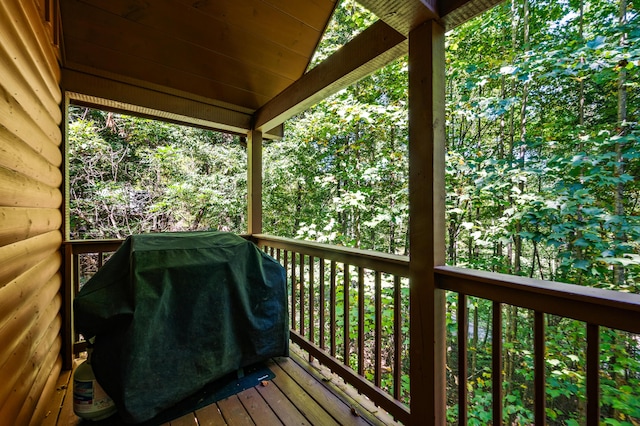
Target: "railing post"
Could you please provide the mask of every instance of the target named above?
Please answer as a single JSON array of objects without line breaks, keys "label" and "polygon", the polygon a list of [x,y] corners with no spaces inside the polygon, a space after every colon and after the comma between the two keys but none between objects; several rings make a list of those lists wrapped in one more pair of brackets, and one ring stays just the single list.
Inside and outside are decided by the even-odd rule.
[{"label": "railing post", "polygon": [[444,207],[445,200],[444,177],[445,155],[445,77],[444,28],[431,19],[409,32],[409,188],[410,242],[410,371],[411,397],[411,424],[444,425],[446,420],[446,401],[445,352],[446,346],[445,323],[445,292],[436,287],[434,267],[443,265],[445,260]]},{"label": "railing post", "polygon": [[262,132],[257,130],[248,131],[247,148],[248,176],[247,175],[248,197],[248,219],[247,226],[249,235],[262,233],[262,138]]},{"label": "railing post", "polygon": [[596,426],[600,424],[600,362],[599,358],[600,354],[600,338],[599,333],[600,327],[595,324],[587,323],[587,358],[586,362],[587,388],[587,426]]}]

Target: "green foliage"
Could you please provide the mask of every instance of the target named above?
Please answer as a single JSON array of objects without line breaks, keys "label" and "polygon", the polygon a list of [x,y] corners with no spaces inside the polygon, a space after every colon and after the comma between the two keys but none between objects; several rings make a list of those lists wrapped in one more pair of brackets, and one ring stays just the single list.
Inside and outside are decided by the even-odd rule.
[{"label": "green foliage", "polygon": [[204,130],[183,127],[155,121],[72,107],[70,111],[69,136],[69,164],[71,237],[82,239],[105,238],[123,238],[133,233],[184,230],[213,229],[245,232],[246,198],[246,153],[235,137]]},{"label": "green foliage", "polygon": [[[634,293],[640,292],[640,126],[640,32],[638,0],[629,0],[624,23],[619,19],[620,0],[570,0],[566,1],[510,0],[446,34],[446,258],[448,264]],[[264,143],[263,226],[265,233],[398,254],[408,254],[408,154],[407,59],[402,58],[288,121],[284,139]],[[236,138],[150,121],[73,108],[70,126],[71,232],[79,238],[105,238],[152,230],[215,228],[245,232],[246,155]],[[572,320],[546,316],[547,420],[549,424],[580,425],[585,421],[585,326]],[[457,422],[457,381],[465,380],[469,394],[469,423],[481,425],[492,421],[491,404],[491,302],[469,299],[469,377],[460,378],[457,371],[456,296],[447,295],[447,421]],[[602,330],[602,423],[611,425],[640,423],[640,346],[638,335]],[[503,308],[503,380],[504,424],[533,423],[533,313],[514,307]],[[362,31],[375,18],[352,0],[339,6],[311,67]],[[357,304],[357,281],[352,279],[338,288],[335,308],[338,355],[348,342],[352,358],[344,361],[355,368]],[[366,354],[371,361],[374,319],[372,278],[367,276],[365,296]],[[392,367],[393,309],[383,310],[384,368]],[[408,305],[403,305],[402,397],[408,402]],[[384,307],[393,306],[393,283],[385,276],[382,293]],[[384,370],[382,387],[392,393],[394,385],[392,371]],[[349,330],[344,330],[344,293],[349,294]],[[371,362],[367,361],[365,377],[373,378]]]}]

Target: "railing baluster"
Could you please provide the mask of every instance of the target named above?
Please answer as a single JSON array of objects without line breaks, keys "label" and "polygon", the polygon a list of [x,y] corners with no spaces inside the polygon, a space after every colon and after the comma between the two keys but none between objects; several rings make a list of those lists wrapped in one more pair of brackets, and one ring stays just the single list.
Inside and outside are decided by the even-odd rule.
[{"label": "railing baluster", "polygon": [[281,249],[278,248],[276,251],[276,258],[279,263],[281,260]]},{"label": "railing baluster", "polygon": [[468,366],[467,352],[468,340],[468,320],[467,297],[464,293],[458,293],[457,325],[458,343],[458,404],[459,408],[458,421],[459,425],[463,426],[467,426],[467,394]]},{"label": "railing baluster", "polygon": [[325,307],[326,306],[325,293],[326,288],[325,283],[325,258],[319,258],[319,343],[321,349],[325,349]]},{"label": "railing baluster", "polygon": [[305,255],[302,253],[300,253],[299,262],[299,321],[300,325],[299,328],[300,334],[304,336],[305,332],[305,278],[304,270],[305,264]]},{"label": "railing baluster", "polygon": [[375,364],[374,377],[374,382],[377,387],[381,387],[382,365],[382,313],[381,280],[381,272],[376,270],[375,275],[375,355],[374,366]]},{"label": "railing baluster", "polygon": [[344,364],[350,366],[350,323],[349,319],[350,303],[350,264],[344,264],[344,272],[343,295],[343,303],[344,307],[343,314],[343,321],[344,325],[343,334],[343,354]]},{"label": "railing baluster", "polygon": [[502,304],[494,301],[493,306],[492,354],[492,391],[493,399],[492,403],[493,409],[493,426],[502,425]]},{"label": "railing baluster", "polygon": [[332,260],[330,268],[330,352],[332,357],[336,356],[336,299],[336,261]]},{"label": "railing baluster", "polygon": [[545,320],[544,313],[539,311],[535,311],[534,318],[534,370],[535,406],[534,410],[535,414],[535,425],[544,425],[546,421],[546,405],[545,372]]},{"label": "railing baluster", "polygon": [[296,289],[297,285],[296,278],[296,253],[291,251],[291,313],[291,326],[290,324],[291,329],[296,330],[296,309],[297,297],[296,299],[297,294]]},{"label": "railing baluster", "polygon": [[600,351],[600,346],[599,325],[587,323],[587,349],[586,370],[587,394],[587,426],[595,426],[599,425],[600,419],[600,371],[600,363],[599,359]]},{"label": "railing baluster", "polygon": [[365,335],[364,337],[365,329],[365,301],[364,278],[364,267],[358,267],[358,343],[358,374],[364,375],[364,353]]},{"label": "railing baluster", "polygon": [[393,369],[394,385],[394,397],[399,400],[401,396],[402,380],[402,323],[401,308],[402,304],[401,281],[399,276],[394,276],[394,365]]},{"label": "railing baluster", "polygon": [[314,256],[309,256],[309,295],[308,299],[309,309],[309,341],[315,344],[315,291],[314,287],[315,275],[315,261]]}]

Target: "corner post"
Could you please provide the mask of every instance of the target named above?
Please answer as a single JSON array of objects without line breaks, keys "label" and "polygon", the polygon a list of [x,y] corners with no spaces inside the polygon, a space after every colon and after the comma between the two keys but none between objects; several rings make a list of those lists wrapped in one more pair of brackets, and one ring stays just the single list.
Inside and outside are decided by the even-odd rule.
[{"label": "corner post", "polygon": [[445,264],[445,229],[444,225],[445,195],[445,79],[444,28],[437,22],[432,20],[423,23],[409,33],[409,193],[410,237],[410,350],[411,424],[444,425],[446,421],[445,330],[445,292],[437,288],[434,267]]},{"label": "corner post", "polygon": [[247,153],[248,171],[247,182],[248,190],[247,194],[248,202],[248,221],[247,219],[248,234],[252,235],[262,233],[262,144],[263,138],[261,130],[252,130],[248,132],[247,145]]}]

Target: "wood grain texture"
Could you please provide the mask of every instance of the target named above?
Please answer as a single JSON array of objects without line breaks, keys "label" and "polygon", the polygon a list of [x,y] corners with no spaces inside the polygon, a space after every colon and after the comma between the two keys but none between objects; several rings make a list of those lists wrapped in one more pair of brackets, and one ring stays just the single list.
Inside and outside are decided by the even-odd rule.
[{"label": "wood grain texture", "polygon": [[72,70],[64,69],[63,74],[63,84],[73,103],[79,103],[83,105],[94,105],[111,109],[116,109],[137,115],[145,115],[202,127],[216,128],[220,130],[243,133],[249,130],[250,126],[251,114],[232,110],[200,101],[141,87],[131,84]]},{"label": "wood grain texture", "polygon": [[358,0],[361,4],[389,25],[407,37],[410,31],[426,21],[432,19],[437,19],[438,17],[436,9],[435,0]]},{"label": "wood grain texture", "polygon": [[51,333],[56,339],[49,345],[44,345],[35,352],[32,358],[28,360],[28,368],[24,368],[9,397],[5,400],[5,404],[0,409],[0,418],[7,419],[13,419],[14,424],[28,424],[31,417],[34,406],[27,407],[25,413],[21,415],[22,408],[28,403],[30,397],[35,398],[34,394],[42,393],[43,388],[47,378],[60,354],[61,342],[58,334]]},{"label": "wood grain texture", "polygon": [[48,208],[60,208],[62,201],[62,195],[60,189],[48,185],[25,176],[17,172],[1,167],[0,168],[0,198],[5,202],[7,207],[25,207]]},{"label": "wood grain texture", "polygon": [[[194,8],[210,17],[219,17],[229,22],[233,22],[241,26],[243,30],[257,33],[284,47],[306,56],[311,56],[321,33],[305,23],[288,14],[283,13],[266,2],[260,1],[250,1],[238,2],[234,0],[219,0],[215,1],[203,0],[178,0],[182,3]],[[307,7],[301,2],[296,2],[296,9]],[[328,19],[332,9],[325,10],[325,19]]]},{"label": "wood grain texture", "polygon": [[445,87],[444,28],[434,21],[429,21],[410,32],[409,38],[409,183],[410,261],[411,278],[410,291],[410,353],[411,363],[410,368],[412,401],[418,400],[426,403],[412,404],[411,411],[412,424],[444,425],[446,421],[445,370],[446,365],[445,304],[446,300],[444,291],[438,289],[435,281],[434,266],[444,264],[445,256],[444,196],[445,136]]},{"label": "wood grain texture", "polygon": [[61,366],[60,349],[61,316],[60,277],[61,214],[59,210],[62,198],[60,193],[62,156],[60,149],[62,143],[60,103],[62,99],[57,47],[53,45],[57,23],[52,2],[44,2],[39,8],[33,0],[17,0],[0,3],[0,160],[0,343],[0,423],[25,425],[30,423],[35,412],[43,410],[44,403],[53,393]]},{"label": "wood grain texture", "polygon": [[274,364],[269,367],[274,372],[275,376],[271,383],[279,388],[279,389],[304,416],[311,425],[338,425],[339,423],[334,419],[316,402],[304,391],[300,385],[290,380],[285,379],[286,373],[278,365]]},{"label": "wood grain texture", "polygon": [[261,131],[252,130],[248,133],[247,146],[247,159],[248,163],[247,168],[247,174],[248,195],[247,193],[248,204],[247,208],[248,212],[248,234],[258,234],[262,232],[262,159],[263,151],[262,153],[263,136]]},{"label": "wood grain texture", "polygon": [[[188,70],[191,74],[226,85],[247,90],[251,92],[267,96],[277,93],[293,82],[293,78],[287,78],[267,69],[246,66],[234,56],[227,56],[172,36],[171,31],[141,25],[131,20],[105,11],[101,8],[88,5],[81,1],[66,0],[65,17],[68,21],[65,27],[65,36],[87,41],[92,45],[121,52],[125,52],[142,60],[148,61],[149,65],[156,64],[175,70]],[[101,60],[103,65],[110,61],[110,57],[105,57]]]},{"label": "wood grain texture", "polygon": [[[0,126],[0,167],[12,170],[35,180],[53,187],[59,187],[62,183],[62,173],[57,165],[52,164],[39,153],[22,140],[9,132],[4,127]],[[54,155],[55,160],[58,160],[59,150],[58,155]]]},{"label": "wood grain texture", "polygon": [[56,383],[62,367],[62,358],[60,354],[61,343],[61,339],[58,337],[50,349],[50,354],[41,365],[35,380],[16,419],[16,424],[27,425],[33,423],[34,417],[38,416],[39,405],[44,405],[51,398],[51,394],[54,392]]},{"label": "wood grain texture", "polygon": [[7,36],[3,37],[2,45],[9,47],[13,45],[11,52],[14,58],[24,58],[19,68],[32,71],[34,75],[34,82],[39,81],[38,85],[43,87],[44,96],[50,97],[57,103],[61,102],[62,96],[59,86],[60,72],[54,52],[46,39],[46,32],[35,7],[31,1],[27,0],[0,2],[0,23]]},{"label": "wood grain texture", "polygon": [[[13,97],[13,96],[0,85],[0,125],[8,129],[11,133],[20,138],[26,143],[32,146],[38,152],[42,151],[46,154],[48,152],[44,146],[46,142],[55,146],[60,146],[62,138],[60,128],[50,126],[45,129],[39,126],[33,119]],[[55,164],[56,160],[52,157],[49,161]]]},{"label": "wood grain texture", "polygon": [[[58,332],[61,323],[61,319],[58,313],[61,303],[59,296],[54,299],[32,325],[33,329],[20,342],[15,348],[3,365],[2,372],[3,379],[0,386],[0,401],[4,401],[5,405],[12,394],[19,393],[13,398],[26,398],[26,393],[23,388],[14,389],[15,384],[21,381],[21,377],[25,371],[29,372],[41,366],[33,361],[38,360],[42,361],[43,356],[42,352],[46,341],[50,346],[55,338],[58,342],[58,355],[60,349],[61,343]],[[15,415],[23,404],[17,404],[15,399],[12,404]],[[2,418],[1,414],[5,408],[3,406],[0,410],[0,418]]]},{"label": "wood grain texture", "polygon": [[[51,394],[46,399],[44,394],[40,402],[34,411],[34,415],[29,426],[55,426],[68,389],[72,385],[70,382],[72,374],[71,370],[60,370],[55,386],[45,386],[45,391]],[[60,361],[62,366],[62,359]]]},{"label": "wood grain texture", "polygon": [[330,95],[346,87],[406,53],[405,37],[383,22],[378,21],[365,30],[319,65],[315,67],[260,109],[255,114],[255,129],[267,129],[272,128]]},{"label": "wood grain texture", "polygon": [[[150,62],[144,58],[89,43],[82,39],[65,35],[65,45],[68,50],[65,68],[95,72],[99,74],[105,71],[110,74],[148,82],[161,87],[166,87],[198,95],[232,105],[237,105],[254,110],[268,101],[268,97],[253,93],[246,89],[222,84],[222,83],[194,74],[187,69],[183,70],[173,69],[163,64],[156,62]],[[153,73],[149,73],[149,69],[153,69]]]},{"label": "wood grain texture", "polygon": [[640,333],[640,295],[563,283],[545,281],[528,278],[440,265],[436,270],[438,287],[463,293],[474,296],[522,307],[533,310],[635,333]]},{"label": "wood grain texture", "polygon": [[52,121],[56,122],[60,122],[62,115],[59,106],[53,98],[47,95],[47,90],[43,87],[37,87],[43,82],[29,68],[25,63],[26,61],[23,55],[18,54],[18,48],[10,46],[14,39],[9,39],[4,43],[0,43],[0,71],[3,76],[2,85],[23,105],[30,105],[35,112],[33,116],[40,114],[39,107],[48,114]]},{"label": "wood grain texture", "polygon": [[226,426],[226,423],[217,405],[216,404],[212,404],[194,412],[200,426]]},{"label": "wood grain texture", "polygon": [[[202,49],[215,52],[229,58],[233,57],[244,66],[267,70],[293,80],[301,76],[307,64],[307,56],[275,43],[259,32],[251,31],[247,24],[225,21],[222,16],[211,16],[176,0],[156,0],[147,6],[149,10],[132,8],[131,2],[127,0],[114,0],[107,2],[100,0],[82,0],[83,2],[99,8],[138,24],[140,33],[147,29],[161,31],[168,37],[182,41],[193,50]],[[310,16],[321,25],[325,24],[326,12],[317,8]],[[298,4],[295,9],[306,10],[310,7],[302,7]]]},{"label": "wood grain texture", "polygon": [[[43,287],[42,283],[47,283],[57,274],[61,265],[62,257],[59,252],[55,252],[41,261],[33,267],[0,289],[0,328],[16,314],[38,291],[42,291]],[[3,346],[9,346],[8,344]]]},{"label": "wood grain texture", "polygon": [[[42,289],[41,291],[35,294],[17,309],[13,311],[12,315],[0,325],[0,341],[7,342],[13,342],[12,344],[8,343],[0,349],[0,361],[9,359],[14,356],[13,351],[25,339],[29,338],[29,334],[34,330],[29,329],[34,326],[44,311],[45,313],[50,305],[57,304],[59,309],[59,303],[53,303],[54,300],[61,300],[58,294],[60,286],[60,276],[58,275],[52,278]],[[45,324],[41,324],[41,328],[49,327],[49,323]],[[12,374],[11,370],[0,374]],[[27,358],[22,357],[22,363]],[[52,317],[49,321],[53,321]]]},{"label": "wood grain texture", "polygon": [[344,402],[325,387],[314,377],[304,370],[295,362],[289,359],[284,358],[275,359],[279,367],[285,372],[297,383],[319,404],[327,409],[330,415],[342,425],[368,425],[369,423],[362,417],[353,413],[350,406]]},{"label": "wood grain texture", "polygon": [[0,289],[23,273],[58,251],[62,242],[62,237],[60,232],[56,230],[25,240],[1,247],[0,248]]},{"label": "wood grain texture", "polygon": [[62,219],[62,215],[59,209],[50,208],[46,209],[14,207],[0,207],[0,222],[2,225],[0,228],[0,246],[11,244],[24,240],[52,231],[60,229]]}]

